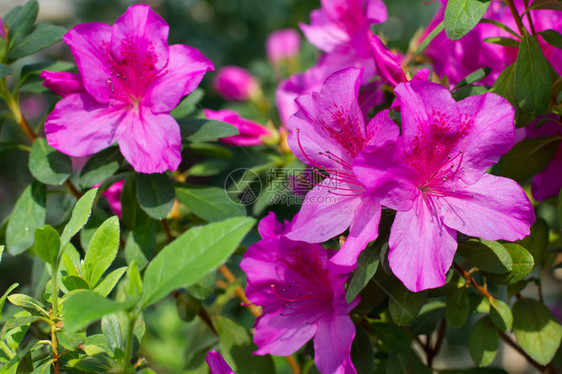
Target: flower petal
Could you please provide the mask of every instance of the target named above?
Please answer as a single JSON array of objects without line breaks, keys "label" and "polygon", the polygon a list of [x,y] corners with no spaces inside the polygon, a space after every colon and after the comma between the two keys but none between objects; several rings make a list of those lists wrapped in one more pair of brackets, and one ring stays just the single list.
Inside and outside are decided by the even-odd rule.
[{"label": "flower petal", "polygon": [[464,156],[462,164],[463,168],[461,175],[462,179],[468,184],[476,182],[487,169],[498,162],[500,157],[508,151],[513,146],[515,126],[514,121],[515,110],[508,101],[498,95],[491,93],[469,97],[459,102],[458,104],[464,126],[470,126],[471,130],[464,139]]},{"label": "flower petal", "polygon": [[112,58],[110,54],[109,45],[111,38],[112,27],[102,23],[89,23],[85,24],[80,24],[71,29],[64,35],[63,39],[70,48],[75,60],[86,90],[92,96],[101,103],[108,103],[111,92],[108,81],[111,76],[112,69],[109,62]]},{"label": "flower petal", "polygon": [[125,158],[133,167],[137,172],[144,173],[161,173],[167,170],[176,170],[181,161],[181,138],[179,126],[173,117],[168,114],[154,114],[147,108],[141,107],[137,110],[130,110],[129,119],[124,125],[122,134],[118,140],[121,151]]},{"label": "flower petal", "polygon": [[355,335],[355,327],[349,315],[331,315],[322,320],[314,337],[315,359],[315,363],[320,372],[324,374],[356,374],[357,372],[352,362],[350,355],[352,343]]},{"label": "flower petal", "polygon": [[362,198],[361,203],[357,209],[350,227],[350,232],[344,244],[329,261],[339,266],[329,268],[335,272],[348,272],[357,266],[357,260],[360,254],[370,242],[376,239],[378,235],[378,228],[381,215],[381,205],[369,198]]},{"label": "flower petal", "polygon": [[327,178],[307,193],[303,204],[294,222],[290,232],[285,235],[292,240],[299,240],[311,243],[320,243],[330,239],[342,233],[349,227],[358,208],[361,202],[360,196],[341,196],[331,193],[330,186],[334,186],[348,188],[353,188],[353,186],[342,186],[342,182],[337,182],[331,179]]},{"label": "flower petal", "polygon": [[310,25],[300,23],[299,26],[310,43],[321,50],[328,53],[332,52],[338,48],[339,46],[349,42],[350,38],[346,31],[331,20],[323,9],[319,9],[311,12],[310,16],[311,20]]},{"label": "flower petal", "polygon": [[367,145],[383,146],[389,143],[395,142],[400,134],[400,130],[397,124],[388,117],[390,110],[382,110],[373,117],[367,126]]},{"label": "flower petal", "polygon": [[212,62],[196,49],[185,45],[173,45],[169,47],[169,60],[164,72],[161,72],[159,76],[152,84],[149,88],[150,92],[147,99],[147,105],[151,106],[153,112],[156,113],[168,112],[175,108],[179,103],[182,97],[190,93],[198,86],[206,72],[214,70]]},{"label": "flower petal", "polygon": [[513,180],[488,174],[484,174],[476,183],[469,185],[460,182],[456,184],[455,193],[442,199],[448,204],[444,206],[443,219],[444,225],[470,236],[480,237],[486,240],[497,240],[501,239],[511,241],[522,239],[530,233],[530,227],[535,219],[533,208],[527,196],[521,187]]},{"label": "flower petal", "polygon": [[412,209],[406,212],[397,212],[396,217],[392,226],[389,241],[389,253],[388,258],[390,266],[393,272],[409,290],[416,292],[442,286],[446,279],[446,274],[452,263],[457,246],[455,231],[442,224],[433,209],[429,207],[427,199],[421,196],[416,199]]},{"label": "flower petal", "polygon": [[111,44],[111,51],[116,60],[120,62],[126,61],[132,53],[141,58],[150,58],[154,63],[155,70],[159,71],[165,67],[168,62],[168,39],[169,27],[166,21],[154,11],[146,4],[137,4],[129,7],[125,13],[117,19],[112,29]]},{"label": "flower petal", "polygon": [[366,16],[369,23],[384,23],[387,19],[387,10],[386,6],[382,0],[366,0]]},{"label": "flower petal", "polygon": [[85,156],[93,154],[111,145],[116,139],[117,130],[127,113],[99,103],[87,93],[75,93],[64,98],[57,103],[54,110],[48,116],[44,126],[47,140],[49,144],[61,152],[71,156]]},{"label": "flower petal", "polygon": [[44,71],[40,73],[40,77],[44,79],[43,86],[49,89],[59,95],[65,97],[71,94],[80,93],[85,92],[85,89],[80,74],[71,73],[65,72],[54,72]]},{"label": "flower petal", "polygon": [[541,172],[534,177],[532,187],[532,194],[535,200],[542,201],[550,197],[556,196],[559,194],[562,187],[562,147],[559,147],[551,163]]}]

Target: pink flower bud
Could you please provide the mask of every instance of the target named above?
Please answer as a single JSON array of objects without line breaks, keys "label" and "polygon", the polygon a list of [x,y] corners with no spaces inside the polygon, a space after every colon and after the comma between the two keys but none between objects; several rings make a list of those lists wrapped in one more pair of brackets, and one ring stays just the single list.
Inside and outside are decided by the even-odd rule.
[{"label": "pink flower bud", "polygon": [[248,71],[242,68],[234,66],[225,66],[218,71],[218,73],[213,81],[213,85],[220,95],[229,101],[244,101],[248,100],[258,92],[259,88],[257,81]]},{"label": "pink flower bud", "polygon": [[210,374],[234,374],[233,370],[229,366],[224,359],[221,354],[213,350],[207,354],[206,359],[208,366],[209,366]]},{"label": "pink flower bud", "polygon": [[298,54],[300,46],[300,37],[298,32],[293,29],[286,29],[280,30],[271,33],[266,42],[267,57],[273,62],[293,57]]},{"label": "pink flower bud", "polygon": [[204,112],[205,116],[209,119],[225,122],[231,124],[239,130],[239,135],[222,138],[220,140],[224,143],[239,146],[254,146],[263,144],[262,138],[272,136],[271,132],[265,127],[257,123],[241,117],[235,112],[228,109],[216,111],[205,109]]}]

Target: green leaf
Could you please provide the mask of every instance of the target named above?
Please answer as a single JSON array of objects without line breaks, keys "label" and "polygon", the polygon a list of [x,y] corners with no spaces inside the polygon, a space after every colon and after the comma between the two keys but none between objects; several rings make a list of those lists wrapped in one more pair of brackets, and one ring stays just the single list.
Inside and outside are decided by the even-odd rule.
[{"label": "green leaf", "polygon": [[440,369],[439,374],[510,374],[505,371],[506,370],[494,368],[476,368],[474,369],[445,370],[441,370]]},{"label": "green leaf", "polygon": [[386,374],[408,374],[412,373],[421,374],[432,374],[432,371],[424,365],[416,354],[411,350],[407,350],[401,351],[392,352],[386,364],[385,371]]},{"label": "green leaf", "polygon": [[145,307],[159,300],[175,289],[188,286],[196,282],[204,275],[224,262],[237,247],[240,242],[255,223],[254,219],[246,217],[240,217],[193,228],[184,233],[163,249],[158,254],[146,269],[144,276],[144,291],[141,305]]},{"label": "green leaf", "polygon": [[531,227],[531,234],[516,243],[526,248],[530,252],[533,257],[536,264],[543,264],[546,255],[546,251],[549,241],[549,229],[548,225],[544,219],[538,218],[535,222]]},{"label": "green leaf", "polygon": [[13,294],[8,296],[8,300],[14,305],[19,306],[23,308],[36,310],[37,311],[48,317],[49,315],[41,303],[33,298],[27,295],[23,294]]},{"label": "green leaf", "polygon": [[10,31],[10,39],[15,43],[27,36],[33,29],[38,12],[38,2],[35,0],[30,0],[23,6],[18,6],[12,9],[4,18],[4,22],[7,23]]},{"label": "green leaf", "polygon": [[498,94],[503,97],[510,102],[510,104],[516,108],[518,108],[517,99],[515,93],[515,63],[502,70],[504,71],[499,75],[490,91],[491,92]]},{"label": "green leaf", "polygon": [[114,174],[119,168],[123,159],[123,158],[118,147],[111,147],[96,154],[86,162],[80,174],[80,184],[84,187],[89,187],[101,183]]},{"label": "green leaf", "polygon": [[389,310],[393,321],[400,326],[404,326],[414,319],[419,313],[425,301],[427,294],[425,291],[415,293],[408,290],[402,283],[397,281],[392,287],[389,293]]},{"label": "green leaf", "polygon": [[560,344],[562,337],[562,327],[546,306],[539,302],[532,299],[523,298],[518,300],[513,307],[513,330],[518,342],[525,352],[541,365],[546,365],[552,360]]},{"label": "green leaf", "polygon": [[493,324],[489,317],[485,316],[476,322],[472,328],[469,335],[469,352],[474,362],[479,366],[488,366],[494,359],[498,350],[500,337],[497,329]]},{"label": "green leaf", "polygon": [[430,334],[435,331],[435,330],[444,317],[446,305],[443,301],[438,300],[434,300],[425,304],[422,308],[418,316],[411,322],[410,327],[410,332],[415,335],[426,334]]},{"label": "green leaf", "polygon": [[373,373],[375,369],[375,356],[373,346],[367,333],[360,327],[356,327],[356,334],[353,341],[350,354],[354,366],[358,373]]},{"label": "green leaf", "polygon": [[72,294],[64,301],[63,318],[66,331],[73,332],[83,328],[95,321],[100,319],[105,315],[128,309],[134,305],[134,301],[130,301],[123,303],[119,303],[108,299],[92,291],[76,291]]},{"label": "green leaf", "polygon": [[206,119],[192,118],[193,119],[182,120],[178,121],[180,125],[182,139],[192,142],[198,142],[213,141],[220,138],[238,135],[239,131],[233,126],[227,123],[219,121]]},{"label": "green leaf", "polygon": [[94,288],[94,292],[95,292],[104,297],[108,296],[117,284],[120,279],[127,269],[127,267],[123,267],[116,269],[110,273]]},{"label": "green leaf", "polygon": [[53,227],[49,225],[44,226],[36,229],[35,232],[35,245],[34,243],[35,252],[40,259],[53,266],[56,266],[60,249],[60,237],[57,231]]},{"label": "green leaf", "polygon": [[512,270],[508,273],[504,274],[483,273],[486,276],[495,283],[509,285],[514,284],[524,279],[532,270],[534,266],[534,262],[533,257],[526,249],[519,245],[514,243],[504,243],[503,245],[509,253],[512,260],[513,266]]},{"label": "green leaf", "polygon": [[468,295],[465,287],[461,287],[455,291],[447,301],[447,305],[445,311],[445,315],[446,321],[448,325],[454,328],[459,328],[465,325],[466,321],[467,322],[470,310],[470,303]]},{"label": "green leaf", "polygon": [[83,248],[88,248],[90,242],[97,229],[110,217],[106,211],[101,208],[95,207],[92,211],[89,219],[80,232],[80,243]]},{"label": "green leaf", "polygon": [[531,10],[538,9],[546,9],[562,11],[562,2],[559,0],[536,0],[525,10],[524,14]]},{"label": "green leaf", "polygon": [[0,245],[0,263],[1,263],[3,252],[5,248],[5,246],[4,245]]},{"label": "green leaf", "polygon": [[69,291],[80,289],[90,290],[90,286],[88,282],[79,276],[71,275],[63,278],[62,277],[62,282],[65,287]]},{"label": "green leaf", "polygon": [[0,79],[4,78],[12,73],[12,71],[10,67],[6,65],[2,64],[0,64]]},{"label": "green leaf", "polygon": [[210,222],[217,222],[231,217],[242,216],[246,216],[246,210],[245,206],[233,202],[224,189],[216,187],[185,187],[176,187],[176,195],[179,201],[185,205],[189,209],[197,216]]},{"label": "green leaf", "polygon": [[32,175],[42,183],[54,185],[60,185],[67,180],[72,172],[72,165],[70,157],[57,151],[57,150],[50,146],[44,138],[39,138],[33,143],[29,159],[29,168]]},{"label": "green leaf", "polygon": [[66,350],[70,350],[72,351],[78,349],[79,345],[84,344],[86,340],[84,334],[78,333],[74,333],[70,334],[64,331],[60,331],[57,333],[57,337],[59,344],[63,346]]},{"label": "green leaf", "polygon": [[500,175],[522,182],[534,176],[546,168],[553,158],[560,144],[560,140],[552,137],[538,137],[540,138],[525,139],[517,144],[506,154],[502,157],[503,163],[500,171]]},{"label": "green leaf", "polygon": [[490,68],[480,68],[467,76],[458,83],[457,83],[453,89],[454,90],[464,86],[470,85],[478,81],[483,79],[490,74],[491,70]]},{"label": "green leaf", "polygon": [[5,301],[10,293],[16,288],[20,285],[18,283],[14,283],[9,287],[0,299],[0,320],[2,317],[2,311]]},{"label": "green leaf", "polygon": [[514,78],[515,88],[515,93],[520,109],[531,117],[537,117],[545,112],[548,106],[552,92],[552,81],[550,71],[550,66],[536,38],[524,30],[515,66],[515,74]]},{"label": "green leaf", "polygon": [[119,227],[119,221],[118,217],[114,216],[105,221],[96,231],[92,238],[84,259],[83,267],[85,272],[85,278],[90,284],[95,285],[116,257],[119,247],[120,232]]},{"label": "green leaf", "polygon": [[459,244],[458,253],[472,265],[483,271],[499,274],[506,273],[512,270],[513,265],[512,260],[507,250],[500,244],[496,242],[481,240],[471,240]]},{"label": "green leaf", "polygon": [[21,58],[30,55],[48,47],[59,41],[61,41],[63,36],[67,30],[64,28],[59,26],[48,24],[38,24],[33,32],[15,44],[11,47],[7,57],[13,60]]},{"label": "green leaf", "polygon": [[22,253],[32,245],[34,241],[34,234],[36,229],[44,224],[46,213],[46,186],[35,181],[24,190],[16,202],[13,210],[10,216],[6,231],[6,246],[11,255],[16,255]]},{"label": "green leaf", "polygon": [[137,189],[137,198],[141,208],[151,217],[159,220],[165,218],[172,208],[175,198],[175,194],[173,182],[170,179],[166,174],[141,174],[138,176]]},{"label": "green leaf", "polygon": [[200,88],[196,88],[193,92],[183,99],[177,107],[169,113],[176,119],[184,118],[192,114],[197,108],[198,103],[200,102],[204,95],[204,90]]},{"label": "green leaf", "polygon": [[347,286],[346,295],[346,299],[348,303],[351,303],[364,288],[375,274],[380,261],[380,255],[384,247],[388,247],[387,235],[386,237],[377,238],[377,240],[366,248],[359,256],[357,263],[357,269],[352,274]]},{"label": "green leaf", "polygon": [[512,38],[506,37],[489,37],[482,40],[485,42],[495,44],[507,47],[513,47],[517,48],[521,45],[519,41]]},{"label": "green leaf", "polygon": [[41,319],[41,317],[32,315],[27,315],[19,316],[15,315],[7,321],[6,322],[2,328],[2,334],[4,334],[8,331],[12,329],[18,328],[24,326],[28,326],[32,323]]},{"label": "green leaf", "polygon": [[246,328],[227,318],[219,316],[214,320],[218,334],[222,353],[225,359],[232,365],[232,369],[238,374],[269,373],[274,373],[275,369],[270,356],[260,356],[252,354],[256,348]]},{"label": "green leaf", "polygon": [[136,300],[140,299],[141,294],[143,286],[141,277],[138,266],[134,260],[129,266],[127,272],[127,281],[125,285],[125,292],[127,296],[131,298]]},{"label": "green leaf", "polygon": [[544,30],[538,33],[543,37],[543,38],[546,42],[555,47],[555,48],[562,49],[562,34],[552,29],[547,29],[549,30]]},{"label": "green leaf", "polygon": [[135,260],[139,268],[142,269],[146,266],[154,254],[156,242],[156,228],[155,221],[143,214],[144,219],[138,221],[136,226],[128,234],[125,246],[125,257],[128,264]]},{"label": "green leaf", "polygon": [[124,349],[124,344],[125,337],[118,318],[116,314],[110,314],[103,317],[101,324],[102,331],[108,346],[111,351],[114,352],[116,348],[120,349]]},{"label": "green leaf", "polygon": [[223,160],[218,160],[212,159],[214,160],[206,160],[202,162],[196,164],[189,168],[186,173],[189,177],[196,176],[202,177],[205,176],[214,176],[219,174],[225,170],[228,167],[229,163]]},{"label": "green leaf", "polygon": [[407,332],[403,329],[393,324],[389,323],[376,322],[371,324],[371,328],[378,339],[380,339],[386,348],[391,351],[395,351],[406,350],[410,348],[412,341]]},{"label": "green leaf", "polygon": [[89,191],[82,196],[78,201],[75,206],[73,210],[72,215],[70,220],[65,227],[61,236],[61,245],[64,249],[65,244],[86,224],[91,213],[92,205],[98,191],[97,188]]},{"label": "green leaf", "polygon": [[513,316],[510,308],[507,304],[500,300],[494,299],[492,303],[491,302],[490,315],[491,321],[500,329],[505,331],[510,330],[513,322]]},{"label": "green leaf", "polygon": [[444,30],[444,23],[440,22],[431,32],[420,44],[417,49],[413,57],[417,57],[431,42],[436,36]]},{"label": "green leaf", "polygon": [[480,0],[449,0],[446,7],[444,15],[444,25],[447,36],[452,40],[458,40],[468,33],[470,31],[478,24],[490,5],[490,1]]}]

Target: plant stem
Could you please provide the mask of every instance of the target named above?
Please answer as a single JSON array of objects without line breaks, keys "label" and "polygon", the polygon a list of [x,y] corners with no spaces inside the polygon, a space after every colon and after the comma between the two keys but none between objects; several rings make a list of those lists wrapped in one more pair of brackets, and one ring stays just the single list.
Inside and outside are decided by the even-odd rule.
[{"label": "plant stem", "polygon": [[165,218],[161,220],[161,224],[165,232],[168,241],[170,244],[173,240],[174,239],[172,234],[171,233],[169,226]]},{"label": "plant stem", "polygon": [[499,333],[499,334],[503,341],[509,345],[523,356],[524,356],[527,361],[536,369],[542,373],[544,373],[548,368],[550,373],[550,369],[548,366],[544,366],[538,363],[532,358],[520,347],[507,335],[502,331],[498,329]]},{"label": "plant stem", "polygon": [[521,16],[519,14],[514,4],[513,0],[505,0],[505,1],[508,6],[509,7],[520,33],[523,35],[525,31],[525,28],[522,22]]},{"label": "plant stem", "polygon": [[124,374],[129,372],[129,367],[131,359],[131,355],[133,339],[134,331],[134,327],[137,317],[134,317],[127,313],[127,318],[128,316],[129,321],[127,329],[127,335],[126,339],[125,354],[123,364],[124,365],[122,373]]},{"label": "plant stem", "polygon": [[526,9],[526,13],[529,23],[531,30],[533,36],[536,36],[536,30],[535,30],[530,11],[528,11],[529,4],[529,0],[524,0],[524,4]]}]

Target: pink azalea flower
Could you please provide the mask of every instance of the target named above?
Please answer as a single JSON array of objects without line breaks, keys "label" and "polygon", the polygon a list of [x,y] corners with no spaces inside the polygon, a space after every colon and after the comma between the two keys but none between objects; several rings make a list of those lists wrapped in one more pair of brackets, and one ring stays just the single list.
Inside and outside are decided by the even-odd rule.
[{"label": "pink azalea flower", "polygon": [[314,243],[321,243],[342,233],[349,228],[349,234],[343,246],[330,261],[345,268],[355,267],[358,256],[368,243],[377,237],[381,208],[378,202],[365,195],[365,188],[352,171],[352,164],[355,157],[369,144],[383,145],[387,142],[395,140],[399,133],[398,127],[387,118],[388,111],[381,112],[366,125],[357,101],[362,72],[355,68],[348,68],[332,74],[325,82],[320,92],[299,97],[296,101],[300,108],[299,112],[290,119],[288,127],[291,133],[288,140],[290,148],[297,157],[306,164],[323,170],[329,175],[307,194],[298,216],[293,222],[292,230],[287,234],[287,238]]},{"label": "pink azalea flower", "polygon": [[[562,187],[562,144],[557,150],[550,164],[542,171],[534,177],[531,190],[535,200],[542,201],[550,197],[558,196]],[[540,117],[535,121],[525,128],[527,137],[531,138],[555,136],[562,137],[562,125],[557,114],[552,114],[545,117]],[[550,118],[550,120],[540,125],[540,128],[535,128],[536,122],[545,120],[546,118]]]},{"label": "pink azalea flower", "polygon": [[[429,57],[433,60],[436,73],[441,76],[447,75],[452,85],[457,83],[469,74],[480,68],[486,67],[491,68],[491,74],[480,82],[483,84],[492,85],[500,73],[509,65],[516,61],[517,47],[506,47],[495,44],[483,42],[485,38],[494,37],[513,37],[512,35],[491,24],[481,23],[458,41],[451,41],[443,31],[433,39],[424,52]],[[537,33],[550,28],[562,33],[562,13],[551,10],[532,10],[530,13]],[[501,22],[517,32],[517,27],[509,9],[503,2],[491,2],[489,8],[484,17]],[[539,34],[538,38],[545,55],[558,73],[562,75],[562,51],[548,44]],[[447,0],[442,0],[443,4],[441,9],[436,15],[424,34],[422,40],[443,20]],[[525,7],[523,0],[514,0],[516,7],[521,15]],[[523,21],[529,30],[527,17],[523,17]]]},{"label": "pink azalea flower", "polygon": [[272,136],[271,132],[263,126],[257,123],[241,117],[236,112],[227,109],[216,111],[204,109],[204,114],[208,119],[222,121],[231,124],[239,130],[239,135],[222,138],[219,140],[224,143],[239,146],[254,146],[263,144],[262,138]]},{"label": "pink azalea flower", "polygon": [[168,170],[176,170],[181,160],[181,139],[179,126],[169,113],[180,101],[182,97],[192,92],[200,82],[205,72],[213,70],[212,63],[196,49],[183,45],[168,45],[168,24],[147,5],[138,4],[130,7],[112,26],[101,23],[80,24],[71,29],[63,39],[69,46],[77,63],[79,74],[43,72],[46,86],[63,96],[45,122],[45,132],[49,144],[60,151],[71,156],[84,156],[93,154],[117,142],[124,156],[136,171],[144,173],[158,173]]},{"label": "pink azalea flower", "polygon": [[377,71],[384,83],[388,84],[394,87],[399,83],[406,82],[407,78],[401,67],[400,58],[390,51],[382,42],[379,36],[374,34],[370,39],[371,45],[373,49],[373,54]]},{"label": "pink azalea flower", "polygon": [[296,30],[292,29],[276,30],[268,36],[266,43],[266,48],[268,59],[275,63],[281,60],[292,58],[298,54],[300,46],[300,35]]},{"label": "pink azalea flower", "polygon": [[258,348],[255,354],[271,354],[281,356],[287,356],[298,350],[310,339],[314,340],[315,362],[320,372],[327,374],[350,374],[356,372],[350,357],[350,351],[355,332],[355,327],[349,315],[350,311],[358,304],[359,298],[348,304],[345,297],[345,284],[348,274],[337,274],[328,269],[329,254],[321,245],[293,241],[283,237],[264,239],[252,245],[244,255],[241,266],[246,273],[248,282],[246,294],[250,301],[263,307],[263,315],[256,320],[254,340]]},{"label": "pink azalea flower", "polygon": [[260,220],[258,227],[258,231],[260,235],[263,239],[279,238],[289,232],[292,226],[292,222],[288,221],[281,222],[277,220],[276,215],[273,211],[269,211],[267,216]]},{"label": "pink azalea flower", "polygon": [[533,208],[523,189],[513,180],[487,174],[486,170],[513,146],[514,134],[514,109],[505,99],[491,93],[467,98],[457,103],[446,88],[434,83],[416,80],[398,85],[395,90],[400,99],[402,120],[402,136],[395,142],[383,147],[372,146],[359,155],[353,169],[372,197],[383,205],[397,211],[390,235],[388,257],[391,269],[407,288],[415,292],[443,285],[457,247],[456,231],[488,240],[518,240],[528,235],[535,218]]},{"label": "pink azalea flower", "polygon": [[207,354],[206,358],[205,358],[210,370],[210,374],[234,374],[234,372],[226,362],[220,353],[213,350]]},{"label": "pink azalea flower", "polygon": [[[106,198],[108,202],[109,206],[113,213],[121,219],[122,217],[122,212],[121,195],[124,183],[124,180],[121,180],[114,183],[108,188],[103,192],[102,196]],[[98,188],[101,184],[92,185],[92,188]]]},{"label": "pink azalea flower", "polygon": [[227,101],[246,101],[250,99],[259,92],[259,86],[257,80],[246,70],[242,68],[234,66],[225,66],[219,70],[213,81],[213,85],[217,92]]}]

